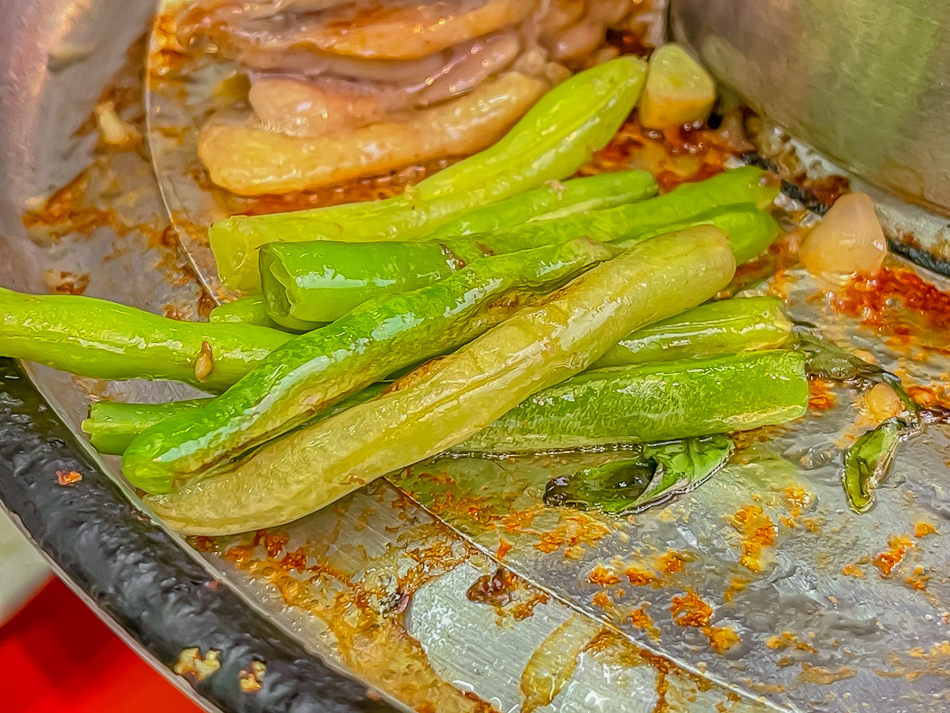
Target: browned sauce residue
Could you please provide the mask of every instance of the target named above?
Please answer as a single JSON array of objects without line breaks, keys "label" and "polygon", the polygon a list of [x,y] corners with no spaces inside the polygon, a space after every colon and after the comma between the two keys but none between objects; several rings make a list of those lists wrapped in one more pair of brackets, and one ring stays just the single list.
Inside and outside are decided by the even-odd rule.
[{"label": "browned sauce residue", "polygon": [[895,308],[893,303],[898,300],[904,308],[926,317],[933,327],[945,328],[950,321],[950,296],[924,280],[912,270],[904,268],[884,268],[875,277],[861,276],[852,281],[832,303],[833,309],[850,316],[863,318],[862,323],[870,327],[895,333],[907,326],[895,324],[894,316]]},{"label": "browned sauce residue", "polygon": [[842,575],[858,578],[863,578],[865,575],[863,570],[855,563],[851,563],[842,568]]},{"label": "browned sauce residue", "polygon": [[776,528],[770,517],[757,505],[749,505],[736,512],[732,519],[733,524],[743,537],[742,544],[742,553],[739,562],[742,566],[754,572],[761,572],[763,565],[761,559],[763,548],[774,546],[775,540]]},{"label": "browned sauce residue", "polygon": [[520,578],[505,568],[498,568],[494,573],[481,576],[474,582],[466,592],[466,596],[470,601],[498,607],[504,607],[512,601],[514,589],[518,586]]},{"label": "browned sauce residue", "polygon": [[683,571],[688,557],[675,552],[668,552],[659,558],[656,566],[658,570],[668,575]]},{"label": "browned sauce residue", "polygon": [[709,639],[711,647],[718,653],[722,654],[731,651],[741,644],[741,639],[733,629],[726,627],[705,627],[704,632]]},{"label": "browned sauce residue", "polygon": [[916,566],[912,574],[905,579],[905,583],[910,587],[918,591],[923,591],[927,589],[927,583],[929,582],[929,578],[925,573],[926,569],[922,566]]},{"label": "browned sauce residue", "polygon": [[809,408],[819,411],[825,411],[829,410],[835,406],[835,396],[829,389],[829,384],[826,380],[819,378],[811,378],[808,380],[809,390]]},{"label": "browned sauce residue", "polygon": [[46,269],[43,274],[43,280],[51,294],[83,295],[90,282],[90,277],[88,273],[75,273],[68,271],[52,269]]},{"label": "browned sauce residue", "polygon": [[774,650],[782,650],[791,648],[800,651],[811,653],[817,653],[817,650],[811,644],[801,640],[799,636],[789,631],[785,631],[778,635],[769,637],[764,641],[767,647]]},{"label": "browned sauce residue", "polygon": [[675,623],[680,626],[689,627],[709,627],[713,612],[713,608],[691,591],[687,591],[683,596],[673,596],[670,608]]},{"label": "browned sauce residue", "polygon": [[598,566],[588,575],[588,582],[591,584],[604,587],[614,585],[620,582],[619,576],[613,570]]},{"label": "browned sauce residue", "polygon": [[855,669],[848,667],[842,667],[835,670],[819,666],[813,666],[803,662],[801,663],[802,673],[799,675],[802,681],[819,685],[827,685],[842,680],[855,677],[857,673]]},{"label": "browned sauce residue", "polygon": [[909,550],[915,547],[914,543],[905,535],[899,536],[891,536],[888,541],[889,548],[873,558],[872,563],[877,567],[880,572],[882,577],[890,577],[895,567],[899,565]]},{"label": "browned sauce residue", "polygon": [[625,574],[632,585],[637,586],[645,586],[655,584],[659,581],[658,580],[655,574],[651,572],[639,569],[635,567],[631,567],[625,571]]},{"label": "browned sauce residue", "polygon": [[59,470],[56,471],[57,483],[61,486],[70,486],[81,481],[83,477],[81,474],[75,471],[65,471]]}]

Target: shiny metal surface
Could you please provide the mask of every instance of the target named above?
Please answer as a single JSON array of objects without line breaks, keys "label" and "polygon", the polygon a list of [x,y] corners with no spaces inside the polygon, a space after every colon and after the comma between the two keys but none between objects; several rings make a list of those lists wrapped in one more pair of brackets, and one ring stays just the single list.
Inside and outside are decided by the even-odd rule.
[{"label": "shiny metal surface", "polygon": [[671,33],[691,48],[720,80],[737,91],[753,108],[772,119],[798,138],[872,184],[891,190],[906,200],[950,215],[950,133],[945,129],[950,106],[950,1],[936,0],[672,0]]}]

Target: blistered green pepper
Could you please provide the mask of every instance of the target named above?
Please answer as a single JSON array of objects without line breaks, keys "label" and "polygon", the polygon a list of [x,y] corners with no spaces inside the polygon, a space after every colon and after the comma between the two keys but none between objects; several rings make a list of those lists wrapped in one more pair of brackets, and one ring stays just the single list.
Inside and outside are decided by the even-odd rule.
[{"label": "blistered green pepper", "polygon": [[280,331],[252,325],[190,322],[179,321],[104,300],[74,295],[29,295],[0,288],[0,355],[36,362],[83,376],[111,380],[148,379],[181,381],[211,392],[223,391],[249,372],[272,351],[287,342],[292,336]]},{"label": "blistered green pepper", "polygon": [[233,289],[252,291],[259,289],[257,250],[269,242],[296,242],[325,239],[358,242],[396,239],[419,240],[445,223],[476,209],[516,196],[550,181],[568,179],[611,139],[635,106],[645,78],[646,65],[636,57],[625,56],[578,73],[549,92],[495,145],[436,174],[407,190],[404,194],[386,200],[264,216],[237,216],[212,224],[208,234],[222,281]]},{"label": "blistered green pepper", "polygon": [[345,397],[402,368],[458,347],[510,316],[534,296],[533,290],[552,287],[613,254],[602,245],[583,238],[562,245],[480,260],[447,279],[412,292],[387,295],[364,304],[327,327],[296,337],[271,355],[231,389],[207,405],[169,419],[145,431],[130,445],[123,457],[123,472],[133,484],[149,492],[168,492],[176,482],[295,427]]},{"label": "blistered green pepper", "polygon": [[218,534],[247,531],[291,521],[316,510],[379,477],[443,451],[484,428],[525,398],[586,368],[626,333],[699,304],[727,284],[734,273],[734,260],[724,236],[715,228],[703,227],[649,241],[593,269],[530,309],[523,310],[462,349],[407,376],[381,397],[266,444],[244,460],[185,484],[173,494],[147,498],[151,508],[174,528],[193,534]]},{"label": "blistered green pepper", "polygon": [[716,301],[697,307],[683,314],[637,331],[627,336],[595,363],[593,368],[620,366],[630,366],[655,362],[712,357],[781,347],[792,340],[793,325],[786,315],[782,301],[773,297],[753,297]]},{"label": "blistered green pepper", "polygon": [[512,452],[558,450],[633,443],[643,443],[737,431],[784,423],[805,415],[809,396],[803,354],[789,350],[773,350],[706,359],[592,370],[539,393],[512,409],[484,430],[456,447],[463,452]]}]

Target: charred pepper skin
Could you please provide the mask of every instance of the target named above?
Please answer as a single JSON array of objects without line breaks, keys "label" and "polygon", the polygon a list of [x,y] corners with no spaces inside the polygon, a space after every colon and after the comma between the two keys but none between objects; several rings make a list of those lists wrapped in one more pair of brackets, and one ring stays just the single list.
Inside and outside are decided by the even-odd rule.
[{"label": "charred pepper skin", "polygon": [[419,369],[374,402],[356,406],[312,427],[305,427],[261,447],[246,459],[187,483],[172,494],[147,498],[150,506],[174,528],[193,534],[222,534],[278,525],[309,514],[387,473],[442,452],[483,429],[527,397],[583,370],[628,332],[691,308],[708,299],[731,280],[736,267],[725,236],[715,228],[703,227],[649,241],[585,273],[560,290],[504,322],[455,353]]},{"label": "charred pepper skin", "polygon": [[292,336],[281,331],[252,325],[188,322],[171,319],[126,306],[90,297],[67,295],[30,295],[0,288],[0,355],[32,361],[83,376],[111,380],[144,379],[180,381],[212,393],[225,390],[249,372],[273,351],[287,342]]},{"label": "charred pepper skin", "polygon": [[628,55],[576,74],[543,96],[509,133],[490,148],[429,177],[400,195],[386,200],[264,216],[237,216],[212,224],[208,235],[222,281],[234,290],[259,291],[258,250],[265,243],[310,241],[319,239],[358,242],[399,239],[417,241],[448,222],[478,208],[485,207],[542,186],[547,181],[568,179],[611,139],[637,103],[645,79],[646,64]]},{"label": "charred pepper skin", "polygon": [[152,493],[169,492],[175,483],[307,421],[331,405],[398,370],[457,348],[510,316],[534,297],[535,291],[556,286],[613,254],[605,246],[583,238],[560,245],[478,261],[450,278],[413,292],[388,295],[364,304],[323,329],[301,335],[274,352],[226,393],[204,406],[166,420],[139,435],[124,453],[122,470],[135,486]]}]

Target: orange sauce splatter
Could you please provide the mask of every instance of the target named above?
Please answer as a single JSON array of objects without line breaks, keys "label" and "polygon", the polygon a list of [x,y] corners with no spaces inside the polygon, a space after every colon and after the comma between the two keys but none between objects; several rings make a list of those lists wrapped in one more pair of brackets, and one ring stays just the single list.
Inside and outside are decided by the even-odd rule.
[{"label": "orange sauce splatter", "polygon": [[61,486],[70,486],[81,481],[83,477],[81,474],[75,471],[63,471],[59,470],[56,471],[57,483]]},{"label": "orange sauce splatter", "polygon": [[889,549],[877,555],[871,562],[879,569],[882,577],[890,577],[895,567],[899,565],[909,550],[915,547],[914,543],[906,536],[891,536],[888,541]]},{"label": "orange sauce splatter", "polygon": [[658,582],[656,575],[651,572],[632,567],[625,571],[625,574],[633,586],[645,586],[655,584]]},{"label": "orange sauce splatter", "polygon": [[611,570],[601,567],[596,567],[588,576],[588,582],[591,584],[603,587],[618,584],[620,580],[619,576]]},{"label": "orange sauce splatter", "polygon": [[496,551],[496,556],[498,560],[503,560],[508,553],[512,548],[512,543],[507,541],[502,538],[499,538],[499,543],[498,547]]},{"label": "orange sauce splatter", "polygon": [[709,627],[713,612],[713,608],[691,591],[687,591],[683,596],[674,596],[670,608],[675,623],[680,626],[689,627]]},{"label": "orange sauce splatter", "polygon": [[865,575],[863,571],[856,564],[852,563],[853,564],[849,564],[842,568],[842,575],[858,578],[863,578]]},{"label": "orange sauce splatter", "polygon": [[743,535],[742,548],[742,554],[739,561],[740,565],[754,572],[760,572],[762,568],[761,556],[764,548],[774,545],[775,541],[776,528],[771,519],[759,505],[749,505],[737,511],[732,520],[734,527]]},{"label": "orange sauce splatter", "polygon": [[905,583],[912,588],[919,591],[925,591],[930,577],[926,576],[924,567],[919,565],[914,568],[914,572],[905,579]]},{"label": "orange sauce splatter", "polygon": [[602,609],[608,609],[612,607],[613,603],[609,596],[606,592],[602,591],[594,595],[592,602],[594,605]]},{"label": "orange sauce splatter", "polygon": [[657,564],[657,568],[661,571],[669,575],[679,572],[684,570],[687,558],[679,553],[672,552],[668,552],[660,558]]},{"label": "orange sauce splatter", "polygon": [[741,639],[733,629],[726,627],[705,627],[704,632],[708,638],[712,647],[716,652],[721,654],[729,651],[741,644]]},{"label": "orange sauce splatter", "polygon": [[936,528],[931,524],[924,521],[920,521],[915,524],[913,533],[915,538],[920,539],[927,536],[937,534]]},{"label": "orange sauce splatter", "polygon": [[835,403],[835,397],[833,393],[829,391],[829,385],[824,379],[816,378],[812,378],[808,380],[809,390],[809,407],[818,411],[827,411],[834,407]]},{"label": "orange sauce splatter", "polygon": [[646,611],[644,606],[641,607],[633,611],[630,616],[632,625],[638,628],[646,630],[653,627],[653,623],[652,619]]},{"label": "orange sauce splatter", "polygon": [[900,301],[904,308],[926,317],[934,327],[945,327],[950,321],[950,296],[924,280],[912,270],[904,268],[885,268],[874,277],[860,276],[852,281],[832,303],[833,310],[855,317],[862,317],[862,323],[870,327],[895,333],[895,323],[893,317],[895,301]]}]

